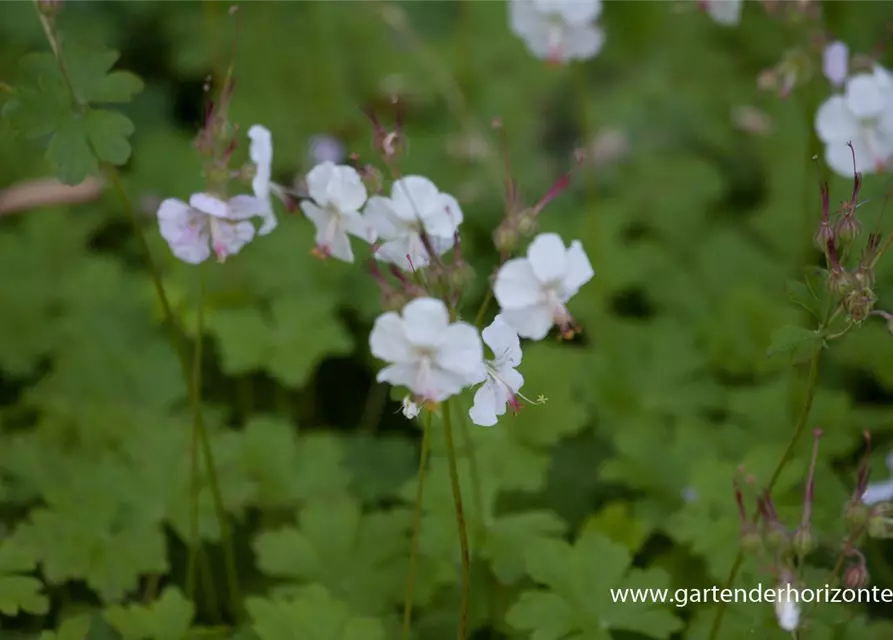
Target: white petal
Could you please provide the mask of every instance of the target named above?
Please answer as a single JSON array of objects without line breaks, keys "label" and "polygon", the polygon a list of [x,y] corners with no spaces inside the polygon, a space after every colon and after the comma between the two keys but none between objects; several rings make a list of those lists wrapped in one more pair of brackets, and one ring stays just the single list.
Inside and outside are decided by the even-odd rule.
[{"label": "white petal", "polygon": [[595,275],[590,262],[580,242],[575,239],[567,251],[566,258],[566,272],[563,282],[563,286],[565,294],[565,302],[572,296],[587,282]]},{"label": "white petal", "polygon": [[605,38],[603,30],[596,26],[586,25],[569,29],[565,32],[562,49],[565,60],[585,60],[593,57],[597,55],[603,47]]},{"label": "white petal", "polygon": [[[489,381],[479,388],[475,393],[473,405],[469,411],[469,416],[474,424],[481,426],[494,426],[497,422],[497,404],[496,391],[492,383]],[[505,413],[505,405],[503,404],[501,413]]]},{"label": "white petal", "polygon": [[509,4],[510,24],[512,31],[523,40],[532,54],[537,58],[544,59],[548,57],[550,51],[549,26],[545,15],[539,11],[532,0],[512,0]]},{"label": "white petal", "polygon": [[384,361],[395,363],[411,363],[415,357],[413,347],[406,338],[403,320],[394,312],[387,312],[377,317],[370,335],[370,350],[373,356]]},{"label": "white petal", "polygon": [[516,393],[523,387],[524,379],[522,375],[514,369],[509,367],[504,367],[498,370],[498,374],[502,382],[506,384],[511,389],[513,393]]},{"label": "white petal", "polygon": [[439,367],[434,367],[430,372],[426,388],[419,388],[416,392],[423,396],[436,402],[441,402],[454,395],[459,394],[468,383],[464,375]]},{"label": "white petal", "polygon": [[343,165],[336,168],[328,189],[328,201],[342,212],[349,212],[358,211],[366,201],[367,195],[366,187],[358,173],[353,167]]},{"label": "white petal", "polygon": [[349,238],[340,226],[328,237],[324,238],[319,233],[317,236],[317,245],[325,248],[330,256],[348,263],[354,263],[354,256]]},{"label": "white petal", "polygon": [[533,0],[534,4],[541,13],[555,15],[571,26],[581,26],[595,21],[600,15],[602,8],[601,0]]},{"label": "white petal", "polygon": [[409,389],[418,396],[424,393],[417,388],[420,375],[420,367],[418,362],[410,362],[408,363],[399,363],[393,364],[379,371],[376,377],[376,382],[386,382],[395,386],[403,386]]},{"label": "white petal", "polygon": [[449,323],[449,315],[446,305],[440,300],[432,298],[418,298],[405,305],[402,312],[407,340],[416,347],[429,348],[436,348],[444,341],[444,335]]},{"label": "white petal", "polygon": [[742,8],[742,0],[707,0],[707,13],[719,24],[729,26],[737,25],[740,21],[740,16]]},{"label": "white petal", "polygon": [[567,268],[567,250],[559,235],[554,233],[542,233],[535,238],[527,250],[527,255],[532,269],[537,279],[543,283],[558,282],[563,281]]},{"label": "white petal", "polygon": [[433,182],[421,176],[411,175],[396,181],[392,188],[392,206],[399,217],[408,221],[424,219],[430,213],[437,209],[439,202],[439,191]]},{"label": "white petal", "polygon": [[265,216],[271,211],[269,202],[254,196],[244,195],[237,195],[230,199],[228,205],[228,218],[239,220],[244,220],[254,216]]},{"label": "white petal", "polygon": [[159,230],[162,236],[168,243],[172,252],[178,259],[191,264],[199,264],[208,258],[211,252],[209,231],[206,216],[201,212],[191,208],[184,202],[176,199],[166,199],[161,204],[158,211]]},{"label": "white petal", "polygon": [[190,206],[216,218],[228,218],[230,215],[228,203],[216,197],[206,193],[198,193],[192,195],[189,202]]},{"label": "white petal", "polygon": [[522,355],[519,338],[516,331],[500,314],[496,316],[491,324],[482,331],[483,340],[492,350],[497,367],[508,365],[512,367],[517,366],[521,363]]},{"label": "white petal", "polygon": [[886,104],[885,98],[874,74],[858,74],[850,79],[847,83],[845,94],[846,103],[851,112],[858,118],[862,119],[875,117],[881,114]]},{"label": "white petal", "polygon": [[435,362],[440,368],[453,372],[462,377],[466,385],[472,385],[486,379],[487,372],[483,356],[483,348],[480,336],[476,328],[469,324],[462,322],[456,322],[442,331],[440,344],[435,355]]},{"label": "white petal", "polygon": [[302,201],[300,204],[302,210],[307,218],[313,223],[316,228],[318,233],[324,230],[327,226],[331,217],[329,212],[313,203],[308,201]]},{"label": "white petal", "polygon": [[403,222],[393,209],[390,200],[382,196],[372,196],[368,201],[365,207],[363,214],[367,221],[374,229],[378,237],[387,240],[394,240],[406,234],[407,230]]},{"label": "white petal", "polygon": [[272,161],[273,154],[272,141],[270,131],[265,127],[255,124],[247,131],[250,139],[249,155],[256,168],[256,172],[252,182],[253,191],[257,197],[265,200],[269,199]]},{"label": "white petal", "polygon": [[787,585],[783,585],[777,588],[779,597],[776,599],[775,608],[779,627],[785,631],[790,632],[794,632],[799,625],[800,611],[797,597],[792,592],[789,599],[787,591]]},{"label": "white petal", "polygon": [[374,243],[377,239],[377,235],[375,230],[365,217],[355,211],[350,211],[343,214],[341,217],[342,224],[345,231],[350,234],[360,238],[370,244]]},{"label": "white petal", "polygon": [[858,120],[848,107],[845,99],[841,96],[834,95],[827,99],[818,109],[815,118],[815,126],[818,137],[825,143],[845,143],[861,134]]},{"label": "white petal", "polygon": [[869,484],[861,497],[862,503],[870,506],[881,502],[885,502],[893,500],[893,479],[883,482]]},{"label": "white petal", "polygon": [[241,249],[254,238],[255,228],[250,222],[244,221],[233,223],[226,221],[215,219],[211,221],[211,235],[214,250],[221,259],[239,253]]},{"label": "white petal", "polygon": [[545,303],[517,309],[503,309],[502,314],[507,322],[517,331],[519,336],[534,340],[541,340],[547,335],[554,323],[553,309]]},{"label": "white petal", "polygon": [[425,229],[429,235],[447,238],[452,242],[459,224],[463,221],[463,215],[457,200],[448,194],[440,194],[436,197],[434,209],[425,212],[423,219]]},{"label": "white petal", "polygon": [[498,272],[493,286],[494,296],[502,309],[524,308],[543,301],[545,297],[542,288],[542,284],[536,276],[529,260],[525,258],[518,258],[507,261]]},{"label": "white petal", "polygon": [[277,219],[271,207],[263,215],[263,221],[261,226],[258,231],[258,235],[266,235],[273,231],[278,225]]},{"label": "white petal", "polygon": [[848,57],[849,53],[848,46],[843,42],[839,41],[835,41],[828,44],[823,51],[823,72],[827,79],[835,86],[841,86],[845,81],[848,74]]},{"label": "white petal", "polygon": [[427,253],[418,234],[403,236],[385,243],[379,247],[375,254],[376,259],[395,265],[405,271],[409,271],[426,267],[429,262]]},{"label": "white petal", "polygon": [[329,203],[329,186],[335,177],[336,169],[336,165],[332,162],[326,161],[315,165],[305,177],[310,197],[319,205],[325,208]]}]

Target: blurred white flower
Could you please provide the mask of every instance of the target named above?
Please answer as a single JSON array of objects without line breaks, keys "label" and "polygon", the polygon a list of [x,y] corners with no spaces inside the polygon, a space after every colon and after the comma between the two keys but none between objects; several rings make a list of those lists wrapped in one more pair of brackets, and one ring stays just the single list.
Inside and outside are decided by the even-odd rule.
[{"label": "blurred white flower", "polygon": [[701,3],[705,10],[716,23],[727,26],[734,26],[739,24],[742,10],[742,4],[743,0],[702,0]]},{"label": "blurred white flower", "polygon": [[337,138],[327,135],[318,135],[310,138],[309,145],[309,154],[311,159],[314,164],[322,163],[327,161],[337,164],[343,161],[345,157],[345,150],[343,145]]},{"label": "blurred white flower", "polygon": [[352,264],[354,258],[348,234],[361,238],[369,243],[373,243],[376,238],[374,230],[359,212],[367,197],[366,187],[356,170],[348,166],[335,164],[327,161],[316,165],[306,176],[307,188],[312,202],[306,200],[301,202],[301,207],[305,215],[312,221],[316,228],[316,246],[322,256],[331,256]]},{"label": "blurred white flower", "polygon": [[367,220],[383,243],[374,254],[377,259],[394,264],[406,270],[428,266],[430,259],[421,236],[422,229],[426,232],[435,253],[440,256],[454,246],[456,230],[463,220],[463,215],[458,203],[452,196],[441,192],[429,179],[419,176],[407,176],[393,183],[390,197],[374,196],[369,199],[364,214]]},{"label": "blurred white flower", "polygon": [[553,233],[544,233],[537,236],[528,248],[527,257],[509,260],[498,271],[494,285],[494,295],[500,306],[503,318],[523,337],[538,340],[544,338],[555,323],[563,332],[567,332],[573,326],[573,320],[564,304],[595,274],[580,242],[574,240],[567,249],[560,237]]},{"label": "blurred white flower", "polygon": [[198,193],[191,197],[188,204],[177,199],[166,199],[160,205],[157,214],[161,236],[166,240],[175,256],[187,263],[196,264],[203,262],[210,256],[212,249],[220,262],[239,252],[242,247],[253,239],[256,230],[249,220],[253,216],[264,217],[268,209],[263,200],[253,196],[239,195],[225,201],[206,193]]},{"label": "blurred white flower", "polygon": [[[893,154],[893,78],[889,72],[877,65],[873,73],[863,73],[852,76],[846,82],[844,94],[832,96],[821,105],[816,114],[815,125],[818,136],[825,144],[825,158],[830,168],[841,176],[853,176],[852,152],[855,154],[856,170],[865,173],[878,173],[884,171],[887,163]],[[852,142],[853,152],[848,147],[847,142]]]},{"label": "blurred white flower", "polygon": [[509,17],[512,31],[524,41],[532,54],[536,57],[558,63],[591,58],[598,54],[604,43],[604,33],[596,23],[602,9],[601,0],[511,0],[509,4]]},{"label": "blurred white flower", "polygon": [[481,382],[486,376],[481,339],[477,330],[469,324],[462,322],[450,323],[447,307],[442,301],[431,298],[420,298],[410,302],[402,309],[402,314],[387,312],[377,318],[370,336],[370,349],[374,356],[391,364],[380,371],[377,376],[378,381],[406,387],[424,401],[440,402],[460,392],[464,388]]},{"label": "blurred white flower", "polygon": [[253,125],[248,132],[250,143],[249,153],[251,161],[255,164],[256,173],[252,181],[252,186],[255,196],[266,203],[268,210],[264,217],[264,221],[257,233],[261,235],[265,235],[273,231],[278,224],[273,210],[270,196],[272,188],[271,183],[273,149],[270,131],[261,125]]},{"label": "blurred white flower", "polygon": [[[893,500],[893,475],[885,481],[876,483],[869,483],[861,497],[861,502],[870,506],[881,502],[885,502]],[[893,473],[893,452],[886,457],[886,464],[889,470]]]},{"label": "blurred white flower", "polygon": [[838,87],[843,85],[848,75],[848,63],[849,51],[847,45],[840,41],[835,41],[828,44],[823,51],[823,72],[826,77],[833,86]]},{"label": "blurred white flower", "polygon": [[516,395],[524,382],[523,376],[515,370],[522,360],[522,355],[519,337],[513,328],[505,321],[501,315],[497,315],[491,324],[482,331],[483,342],[492,350],[495,358],[486,361],[487,379],[474,395],[474,403],[469,412],[469,416],[475,424],[482,426],[492,426],[496,424],[497,417],[505,414],[507,404],[515,411],[519,408]]},{"label": "blurred white flower", "polygon": [[794,632],[799,626],[800,615],[799,598],[797,593],[790,583],[783,583],[777,589],[777,596],[775,604],[775,611],[779,626],[783,630],[789,632]]}]

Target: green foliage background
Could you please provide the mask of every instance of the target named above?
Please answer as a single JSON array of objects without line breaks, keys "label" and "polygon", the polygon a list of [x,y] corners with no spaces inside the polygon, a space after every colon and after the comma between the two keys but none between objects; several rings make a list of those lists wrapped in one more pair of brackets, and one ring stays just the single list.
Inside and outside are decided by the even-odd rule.
[{"label": "green foliage background", "polygon": [[[471,318],[497,261],[489,239],[503,212],[503,161],[489,120],[500,117],[507,133],[513,173],[528,201],[536,200],[573,163],[573,151],[606,129],[623,131],[630,147],[623,159],[597,167],[587,164],[542,216],[541,229],[583,241],[597,275],[570,304],[585,333],[575,343],[530,343],[524,354],[525,392],[550,398],[489,430],[465,425],[477,456],[479,481],[474,487],[466,457],[459,461],[474,553],[471,615],[476,638],[601,639],[705,638],[715,605],[612,604],[609,587],[708,587],[723,581],[737,552],[739,523],[731,486],[739,465],[765,483],[786,445],[802,401],[804,370],[782,357],[766,357],[772,335],[781,325],[814,325],[787,297],[785,285],[819,260],[810,243],[819,212],[811,113],[830,90],[820,74],[786,101],[758,91],[755,79],[803,35],[747,3],[740,27],[724,28],[680,2],[613,2],[605,8],[606,47],[592,62],[554,69],[531,57],[509,29],[504,2],[245,2],[234,21],[217,2],[68,2],[57,20],[60,32],[122,52],[116,68],[134,72],[145,87],[117,111],[133,122],[129,157],[115,137],[104,146],[107,161],[121,163],[126,190],[140,209],[153,256],[187,331],[196,333],[197,270],[172,258],[151,215],[160,200],[201,190],[200,161],[190,145],[201,120],[202,85],[237,44],[233,117],[243,129],[260,122],[274,133],[276,178],[285,184],[309,169],[308,138],[332,134],[372,162],[371,130],[359,107],[403,97],[409,145],[403,170],[428,176],[463,203],[463,246],[478,276],[463,303]],[[233,527],[245,617],[227,609],[220,531],[205,473],[200,494],[199,532],[206,543],[195,602],[184,597],[190,514],[190,414],[187,397],[137,241],[112,191],[94,203],[30,211],[0,219],[0,614],[0,638],[170,640],[187,636],[271,640],[374,640],[398,637],[409,549],[419,432],[375,380],[367,333],[380,310],[377,290],[362,266],[312,258],[312,226],[299,216],[280,215],[280,228],[226,263],[205,268],[204,399],[222,497]],[[815,530],[833,546],[842,533],[841,510],[852,491],[865,428],[873,433],[875,479],[883,478],[893,423],[893,343],[880,322],[869,322],[825,354],[810,426],[824,428],[816,477]],[[441,438],[435,436],[421,532],[415,635],[425,640],[455,637],[459,585],[457,530]],[[891,638],[893,627],[882,607],[828,605],[815,609],[800,637],[826,639]],[[48,49],[32,4],[0,4],[0,80],[17,87],[23,54]],[[49,162],[86,174],[67,154],[48,157],[4,119],[0,127],[0,186],[56,173]],[[869,51],[884,37],[885,3],[825,3],[827,29],[856,50]],[[722,638],[784,638],[769,604],[730,605]],[[798,521],[810,448],[805,437],[773,494],[785,521]],[[774,126],[762,137],[735,128],[731,109],[748,103],[765,110]],[[866,549],[874,585],[893,587],[889,549],[875,542]],[[862,193],[875,200],[859,209],[867,227],[880,215],[884,181],[869,177]],[[766,568],[748,560],[736,586],[774,583]],[[880,308],[891,303],[889,260],[876,274]],[[95,90],[103,103],[136,88],[121,79]],[[117,119],[67,135],[128,134]],[[851,181],[831,177],[832,199],[847,199]]]}]

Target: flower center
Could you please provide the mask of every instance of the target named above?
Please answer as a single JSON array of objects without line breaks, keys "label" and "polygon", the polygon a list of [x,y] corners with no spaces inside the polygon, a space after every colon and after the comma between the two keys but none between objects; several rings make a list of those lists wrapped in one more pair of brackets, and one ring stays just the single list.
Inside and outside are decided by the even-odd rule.
[{"label": "flower center", "polygon": [[228,252],[226,244],[222,237],[223,233],[221,227],[222,221],[212,216],[207,216],[209,220],[210,233],[212,246],[214,252],[219,262],[224,262],[228,254]]},{"label": "flower center", "polygon": [[550,17],[547,29],[548,57],[549,61],[554,62],[560,62],[563,57],[563,45],[565,37],[565,29],[563,21],[560,17],[556,16]]}]

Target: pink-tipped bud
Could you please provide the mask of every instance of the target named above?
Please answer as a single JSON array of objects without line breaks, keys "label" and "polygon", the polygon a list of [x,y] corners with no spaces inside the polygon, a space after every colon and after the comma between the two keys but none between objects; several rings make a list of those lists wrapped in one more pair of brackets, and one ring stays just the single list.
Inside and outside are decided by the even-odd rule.
[{"label": "pink-tipped bud", "polygon": [[847,567],[843,575],[843,584],[850,589],[858,589],[863,588],[869,584],[870,577],[867,569],[863,563],[858,563]]}]

